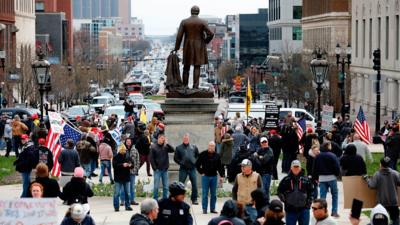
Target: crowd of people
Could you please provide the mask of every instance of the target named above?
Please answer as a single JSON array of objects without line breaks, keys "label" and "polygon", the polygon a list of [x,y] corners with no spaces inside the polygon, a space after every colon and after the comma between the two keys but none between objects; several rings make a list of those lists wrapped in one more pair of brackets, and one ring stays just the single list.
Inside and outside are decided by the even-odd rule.
[{"label": "crowd of people", "polygon": [[[81,133],[80,140],[67,139],[57,159],[62,171],[58,181],[48,176],[54,165],[52,152],[46,146],[47,129],[45,124],[40,122],[37,115],[22,120],[16,115],[13,120],[3,117],[0,122],[0,129],[7,147],[6,156],[13,150],[17,158],[14,164],[23,181],[21,197],[58,197],[71,206],[62,224],[71,224],[67,221],[79,221],[83,224],[93,224],[94,220],[90,216],[90,207],[87,199],[94,196],[90,186],[91,180],[98,176],[99,182],[103,184],[105,175],[114,187],[113,200],[113,208],[117,213],[123,205],[127,211],[132,211],[131,205],[138,205],[135,194],[138,171],[145,163],[147,176],[153,177],[153,199],[146,199],[141,202],[141,213],[133,216],[129,224],[135,225],[150,224],[165,225],[180,224],[190,225],[194,222],[190,212],[190,206],[184,200],[186,191],[185,187],[186,179],[191,181],[191,204],[197,205],[199,192],[196,178],[201,175],[201,206],[204,213],[218,214],[216,206],[218,185],[227,182],[232,184],[232,200],[225,202],[220,215],[212,219],[208,224],[243,224],[250,225],[283,224],[283,217],[286,224],[335,224],[333,218],[338,218],[338,204],[339,194],[337,183],[341,176],[364,176],[370,188],[376,189],[379,209],[395,225],[399,224],[399,215],[396,186],[400,186],[400,176],[396,169],[400,144],[399,125],[386,123],[381,132],[386,157],[380,161],[380,168],[373,177],[367,177],[367,164],[373,160],[369,148],[355,131],[348,115],[343,120],[340,116],[329,131],[324,131],[318,125],[316,131],[310,127],[302,129],[294,116],[289,113],[283,119],[278,129],[264,130],[262,119],[252,119],[246,123],[243,117],[238,113],[235,118],[227,119],[223,113],[214,119],[214,140],[209,140],[207,149],[200,149],[192,142],[188,133],[183,135],[181,144],[175,147],[169,144],[165,133],[166,125],[155,117],[147,124],[135,115],[127,104],[125,121],[119,125],[117,115],[111,115],[101,127],[95,115],[85,120],[77,120],[76,128]],[[169,182],[170,154],[174,153],[173,161],[179,166],[178,181]],[[280,179],[277,191],[279,199],[271,200],[270,191],[271,181],[279,179],[278,174],[279,169],[286,175]],[[329,214],[326,200],[328,192],[332,197],[331,211]],[[121,132],[120,140],[116,140],[111,133],[114,129]],[[31,171],[36,173],[36,178],[31,182]],[[276,167],[282,154],[282,167]],[[351,224],[357,224],[357,218],[351,218]],[[162,185],[162,197],[159,199],[159,190]],[[96,168],[100,168],[100,174],[95,174]],[[310,220],[310,208],[314,216]],[[300,136],[298,129],[305,130]]]}]

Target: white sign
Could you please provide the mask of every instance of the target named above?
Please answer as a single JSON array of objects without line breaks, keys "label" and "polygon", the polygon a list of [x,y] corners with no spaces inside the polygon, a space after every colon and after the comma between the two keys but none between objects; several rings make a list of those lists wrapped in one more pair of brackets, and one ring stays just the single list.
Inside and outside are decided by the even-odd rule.
[{"label": "white sign", "polygon": [[6,56],[6,52],[4,51],[0,51],[0,58],[3,58],[3,60]]},{"label": "white sign", "polygon": [[56,199],[54,198],[20,198],[22,199],[6,200],[0,200],[0,224],[4,225],[8,224],[13,225],[54,225],[58,224],[58,220],[56,206],[57,208]]},{"label": "white sign", "polygon": [[332,127],[333,123],[332,121],[334,108],[332,107],[334,106],[324,105],[323,106],[322,117],[321,126],[323,130],[330,131]]},{"label": "white sign", "polygon": [[54,112],[48,111],[49,119],[52,131],[55,133],[64,134],[63,127],[63,120],[60,114],[56,112]]}]

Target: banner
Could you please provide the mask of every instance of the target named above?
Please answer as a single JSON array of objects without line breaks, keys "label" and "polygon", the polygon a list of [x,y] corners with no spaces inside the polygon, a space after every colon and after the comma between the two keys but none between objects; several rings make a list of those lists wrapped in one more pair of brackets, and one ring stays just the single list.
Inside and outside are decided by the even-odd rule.
[{"label": "banner", "polygon": [[54,225],[58,224],[57,209],[56,198],[20,198],[22,199],[4,200],[0,200],[0,224],[21,225]]},{"label": "banner", "polygon": [[63,120],[60,114],[56,112],[53,112],[49,111],[48,114],[51,127],[53,132],[59,134],[64,134],[63,127]]},{"label": "banner", "polygon": [[118,146],[121,144],[121,134],[119,130],[117,129],[113,129],[115,130],[110,130],[109,132],[112,137]]},{"label": "banner", "polygon": [[333,113],[334,109],[333,106],[325,105],[323,105],[322,118],[321,125],[322,129],[326,131],[330,131],[332,129],[333,121],[332,122],[333,117]]}]

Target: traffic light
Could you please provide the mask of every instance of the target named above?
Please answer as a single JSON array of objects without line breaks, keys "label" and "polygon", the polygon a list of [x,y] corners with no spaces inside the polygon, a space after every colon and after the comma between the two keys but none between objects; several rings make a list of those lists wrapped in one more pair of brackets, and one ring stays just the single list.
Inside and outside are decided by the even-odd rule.
[{"label": "traffic light", "polygon": [[373,55],[374,59],[373,57],[373,62],[374,64],[373,69],[377,71],[380,70],[381,70],[381,53],[380,49],[376,49],[378,50],[374,50]]}]

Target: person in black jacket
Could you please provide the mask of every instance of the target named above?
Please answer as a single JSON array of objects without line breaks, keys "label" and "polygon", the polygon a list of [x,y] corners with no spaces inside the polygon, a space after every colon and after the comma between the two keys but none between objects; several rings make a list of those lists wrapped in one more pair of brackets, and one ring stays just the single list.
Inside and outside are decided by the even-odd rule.
[{"label": "person in black jacket", "polygon": [[273,162],[273,178],[274,180],[278,180],[277,164],[278,164],[280,153],[281,155],[282,144],[282,140],[276,130],[270,130],[269,134],[271,135],[268,138],[269,146],[272,148],[274,157]]},{"label": "person in black jacket", "polygon": [[[49,178],[49,171],[47,165],[43,163],[39,163],[36,167],[36,179],[30,185],[30,189],[32,184],[35,183],[40,183],[43,187],[43,193],[42,197],[56,198],[60,196],[61,195],[60,188],[58,182],[54,179]],[[32,196],[31,192],[29,192],[27,197],[32,197]]]},{"label": "person in black jacket", "polygon": [[193,225],[193,219],[190,213],[190,206],[186,203],[184,201],[186,191],[183,183],[175,181],[169,185],[169,191],[170,193],[169,198],[164,198],[158,202],[159,206],[159,212],[156,220],[155,225]]},{"label": "person in black jacket", "polygon": [[345,176],[359,176],[367,174],[366,164],[365,163],[363,159],[359,154],[358,156],[356,151],[357,151],[356,147],[352,144],[348,144],[346,148],[345,153],[341,159],[340,158],[340,163],[342,171],[342,175]]},{"label": "person in black jacket", "polygon": [[140,209],[141,213],[140,214],[138,213],[132,216],[129,224],[132,225],[152,225],[154,220],[157,218],[159,210],[158,204],[156,200],[149,198],[147,198],[142,201],[140,205]]},{"label": "person in black jacket", "polygon": [[88,204],[88,197],[92,197],[94,194],[92,190],[89,185],[89,184],[86,183],[84,176],[84,171],[82,167],[76,167],[74,170],[74,175],[68,183],[64,186],[63,191],[61,194],[61,199],[65,200],[67,204],[67,205],[71,205],[75,203]]},{"label": "person in black jacket", "polygon": [[238,210],[236,201],[232,200],[227,200],[224,204],[223,208],[222,208],[220,216],[214,218],[209,221],[208,225],[216,225],[221,224],[222,221],[226,221],[229,223],[225,223],[227,224],[232,223],[230,224],[237,225],[245,225],[245,222],[241,219],[237,217],[238,213]]},{"label": "person in black jacket", "polygon": [[400,149],[400,135],[399,128],[398,126],[394,126],[388,135],[385,143],[386,147],[386,156],[387,156],[391,159],[390,166],[393,170],[397,170],[397,162],[399,157]]},{"label": "person in black jacket", "polygon": [[312,198],[313,186],[309,178],[305,176],[302,170],[300,161],[294,160],[291,164],[291,168],[289,173],[286,177],[282,179],[278,187],[278,195],[281,201],[285,203],[286,221],[287,225],[294,225],[298,222],[305,225],[309,224],[310,218],[310,207],[312,203]]},{"label": "person in black jacket", "polygon": [[132,115],[134,113],[134,109],[135,105],[133,101],[130,98],[128,101],[124,101],[123,106],[124,104],[125,118],[125,119]]},{"label": "person in black jacket", "polygon": [[127,150],[125,146],[123,144],[119,146],[118,150],[118,154],[113,158],[114,178],[114,182],[115,182],[114,186],[113,203],[115,212],[119,211],[119,202],[121,191],[122,188],[123,190],[124,197],[125,203],[125,209],[128,211],[132,211],[132,208],[130,207],[129,194],[130,170],[132,166],[130,159],[126,155]]},{"label": "person in black jacket", "polygon": [[291,123],[291,126],[285,126],[282,130],[282,150],[283,154],[282,165],[282,172],[285,173],[289,173],[290,169],[291,162],[297,158],[297,154],[299,149],[299,143],[297,134],[296,130],[298,129],[296,124],[294,121],[292,125]]},{"label": "person in black jacket", "polygon": [[251,155],[251,153],[247,150],[246,146],[242,145],[239,150],[234,156],[229,166],[228,167],[228,181],[231,183],[235,181],[237,174],[241,173],[241,163],[243,160],[244,159],[249,159]]},{"label": "person in black jacket", "polygon": [[46,164],[48,168],[48,171],[51,171],[53,167],[53,155],[51,151],[45,146],[46,140],[43,138],[39,138],[38,141],[39,146],[38,147],[35,151],[35,157],[37,157],[37,161]]},{"label": "person in black jacket", "polygon": [[267,137],[261,137],[260,142],[260,146],[253,155],[252,158],[254,162],[254,170],[259,173],[262,179],[263,183],[263,187],[265,191],[267,198],[267,202],[269,202],[270,192],[269,190],[273,171],[273,163],[274,157],[272,149],[269,146]]},{"label": "person in black jacket", "polygon": [[29,192],[30,178],[30,176],[32,169],[36,167],[37,163],[37,161],[34,155],[34,148],[33,144],[29,140],[29,136],[25,134],[24,133],[21,137],[22,148],[21,152],[14,163],[16,169],[21,175],[22,176],[23,188],[21,195],[21,197],[27,197]]},{"label": "person in black jacket", "polygon": [[320,188],[320,198],[326,199],[326,196],[329,188],[332,195],[332,212],[331,216],[335,217],[339,217],[338,210],[338,197],[337,178],[340,174],[340,168],[339,161],[335,154],[331,153],[331,143],[328,141],[323,143],[320,149],[321,153],[315,158],[313,169],[313,179],[318,179]]},{"label": "person in black jacket", "polygon": [[138,151],[140,155],[140,166],[141,168],[143,164],[146,163],[146,168],[147,174],[148,176],[152,176],[150,169],[151,163],[150,165],[149,156],[151,140],[150,135],[148,129],[147,131],[144,123],[144,128],[139,122],[138,130],[139,135],[135,146]]},{"label": "person in black jacket", "polygon": [[224,176],[224,168],[221,162],[219,154],[215,152],[215,147],[216,145],[214,141],[209,142],[207,151],[203,151],[199,156],[196,162],[196,167],[201,176],[202,182],[202,205],[203,213],[206,214],[207,212],[208,198],[208,194],[210,190],[210,213],[218,213],[215,209],[217,199],[216,195],[218,180],[217,173],[221,174],[220,175],[220,181],[221,183]]}]

